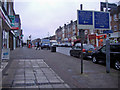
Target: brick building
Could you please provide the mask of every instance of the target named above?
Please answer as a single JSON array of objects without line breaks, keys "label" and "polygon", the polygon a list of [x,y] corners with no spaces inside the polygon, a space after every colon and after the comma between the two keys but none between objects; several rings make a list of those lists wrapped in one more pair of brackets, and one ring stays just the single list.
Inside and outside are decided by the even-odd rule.
[{"label": "brick building", "polygon": [[110,13],[111,19],[111,31],[112,29],[114,33],[112,33],[110,37],[111,41],[112,43],[112,41],[115,42],[120,42],[120,4],[119,6],[118,4],[117,9],[111,9]]},{"label": "brick building", "polygon": [[60,26],[55,32],[57,42],[60,43],[62,42],[62,27]]}]

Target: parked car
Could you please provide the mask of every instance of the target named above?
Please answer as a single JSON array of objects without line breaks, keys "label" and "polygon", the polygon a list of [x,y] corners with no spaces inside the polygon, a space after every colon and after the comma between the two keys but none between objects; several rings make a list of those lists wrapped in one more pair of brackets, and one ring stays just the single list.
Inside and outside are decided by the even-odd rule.
[{"label": "parked car", "polygon": [[65,47],[72,47],[72,44],[68,42],[69,43],[65,43]]},{"label": "parked car", "polygon": [[52,46],[58,46],[58,43],[52,43],[51,47]]},{"label": "parked car", "polygon": [[62,45],[63,44],[58,44],[58,47],[61,47]]},{"label": "parked car", "polygon": [[[111,66],[113,66],[118,70],[120,70],[120,43],[116,43],[118,44],[110,44],[110,62]],[[106,63],[106,45],[105,45],[99,49],[94,53],[93,52],[92,59],[93,64],[94,63],[98,63],[100,61],[104,61],[102,62]]]},{"label": "parked car", "polygon": [[85,58],[89,56],[92,58],[93,51],[94,53],[95,51],[95,47],[93,45],[89,44],[83,44],[83,50],[81,50],[81,48],[81,43],[77,43],[76,45],[75,43],[75,47],[74,45],[70,51],[70,55],[72,56],[81,57],[81,51],[83,52],[83,58]]}]

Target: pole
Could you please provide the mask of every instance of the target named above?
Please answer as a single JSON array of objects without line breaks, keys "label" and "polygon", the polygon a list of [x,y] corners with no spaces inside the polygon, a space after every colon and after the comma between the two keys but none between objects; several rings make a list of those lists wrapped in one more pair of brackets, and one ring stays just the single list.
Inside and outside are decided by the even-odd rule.
[{"label": "pole", "polygon": [[109,73],[110,73],[110,45],[109,34],[107,34],[106,45],[106,72]]},{"label": "pole", "polygon": [[[1,65],[2,59],[1,57],[2,53],[2,18],[0,14],[0,67],[1,69]],[[1,3],[0,1],[0,5],[1,7]]]},{"label": "pole", "polygon": [[[109,73],[110,73],[110,45],[109,34],[107,33],[106,46],[106,72]],[[106,0],[106,12],[108,12],[108,0]]]},{"label": "pole", "polygon": [[[83,29],[80,29],[79,32],[79,36],[81,36],[81,74],[83,74],[83,50],[82,52],[83,48],[83,40],[84,40],[83,36],[84,32],[83,34]],[[83,8],[82,7],[82,3],[80,6],[81,11]]]},{"label": "pole", "polygon": [[108,12],[108,0],[106,0],[106,12]]}]

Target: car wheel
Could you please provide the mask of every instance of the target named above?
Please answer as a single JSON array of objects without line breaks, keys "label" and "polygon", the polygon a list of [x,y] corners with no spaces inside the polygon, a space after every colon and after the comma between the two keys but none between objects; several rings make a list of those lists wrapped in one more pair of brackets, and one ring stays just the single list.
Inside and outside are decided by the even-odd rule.
[{"label": "car wheel", "polygon": [[93,63],[97,63],[97,60],[95,56],[93,56],[92,61]]},{"label": "car wheel", "polygon": [[71,52],[70,55],[71,56],[73,56]]},{"label": "car wheel", "polygon": [[115,68],[118,70],[120,70],[120,61],[116,60],[115,63]]}]

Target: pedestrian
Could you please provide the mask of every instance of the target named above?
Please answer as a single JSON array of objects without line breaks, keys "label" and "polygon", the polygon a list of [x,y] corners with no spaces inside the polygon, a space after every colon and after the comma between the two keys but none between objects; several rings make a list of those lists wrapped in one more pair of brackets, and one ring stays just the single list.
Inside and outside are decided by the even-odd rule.
[{"label": "pedestrian", "polygon": [[39,49],[40,51],[40,46],[38,41],[37,43],[36,50]]}]

